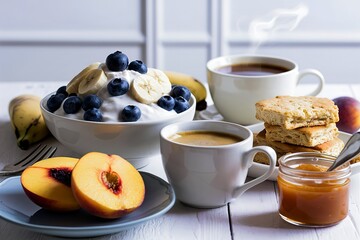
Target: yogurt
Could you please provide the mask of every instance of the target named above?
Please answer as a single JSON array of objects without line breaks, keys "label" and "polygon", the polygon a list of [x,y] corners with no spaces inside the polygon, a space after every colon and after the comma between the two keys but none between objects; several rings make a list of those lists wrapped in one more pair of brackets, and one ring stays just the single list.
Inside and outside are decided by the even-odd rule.
[{"label": "yogurt", "polygon": [[[130,105],[134,105],[138,107],[141,111],[141,116],[138,122],[152,121],[167,118],[173,116],[177,114],[174,110],[168,111],[160,107],[155,103],[148,104],[144,104],[137,101],[132,95],[130,89],[126,94],[119,96],[113,96],[108,92],[106,83],[96,94],[103,100],[101,107],[98,109],[102,112],[103,118],[103,122],[121,122],[122,120],[119,116],[121,112],[126,106]],[[99,65],[104,71],[109,81],[115,78],[125,78],[129,83],[129,87],[134,79],[141,74],[135,71],[130,70],[126,70],[118,72],[111,72],[103,65]],[[65,117],[75,119],[83,120],[84,110],[82,109],[78,112],[74,114],[67,114],[63,109],[63,103],[65,102],[64,100],[60,108],[54,112],[54,114]]]}]

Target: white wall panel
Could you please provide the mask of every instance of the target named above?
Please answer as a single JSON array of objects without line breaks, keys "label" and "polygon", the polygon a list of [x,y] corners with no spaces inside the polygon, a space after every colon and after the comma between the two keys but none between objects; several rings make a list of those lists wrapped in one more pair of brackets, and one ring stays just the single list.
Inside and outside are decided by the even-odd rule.
[{"label": "white wall panel", "polygon": [[142,5],[143,1],[139,0],[100,0],[63,0],[59,1],[53,0],[34,0],[30,1],[18,0],[6,1],[2,0],[0,4],[0,29],[12,31],[21,30],[48,31],[65,30],[70,31],[74,30],[81,31],[106,31],[113,30],[125,32],[142,29],[143,20],[144,14],[142,14]]},{"label": "white wall panel", "polygon": [[0,11],[0,69],[2,77],[0,80],[23,81],[31,80],[40,81],[52,80],[57,81],[65,81],[69,80],[84,67],[95,61],[105,61],[107,54],[119,50],[123,51],[132,59],[146,59],[146,25],[144,1],[107,0],[101,1],[92,0],[76,1],[69,0],[59,1],[47,1],[43,0],[25,1],[15,0],[1,4]]},{"label": "white wall panel", "polygon": [[217,43],[216,38],[212,38],[217,35],[217,28],[212,26],[218,22],[213,21],[213,17],[217,20],[217,13],[214,8],[216,7],[216,1],[201,0],[199,1],[186,0],[182,1],[172,1],[160,0],[155,2],[157,5],[156,24],[157,22],[157,67],[164,69],[188,73],[206,82],[206,72],[205,65],[206,61],[216,54],[212,52],[217,51],[218,47],[212,47]]},{"label": "white wall panel", "polygon": [[163,55],[159,57],[165,62],[160,62],[164,69],[172,70],[187,73],[192,75],[198,79],[202,81],[206,82],[206,69],[204,63],[204,59],[208,59],[210,51],[208,45],[200,44],[198,45],[195,44],[191,45],[165,45],[162,51]]},{"label": "white wall panel", "polygon": [[199,33],[197,32],[209,33],[209,26],[210,22],[208,22],[210,5],[211,1],[205,0],[191,0],[175,1],[161,0],[157,3],[163,5],[163,12],[159,13],[163,16],[163,22],[162,22],[164,34],[174,32],[180,32],[187,33],[192,32]]},{"label": "white wall panel", "polygon": [[[249,27],[253,20],[269,20],[276,9],[291,10],[299,6],[305,6],[308,12],[297,27],[290,31],[274,31],[267,40],[254,51],[260,54],[273,54],[290,58],[298,61],[301,67],[314,67],[323,72],[328,82],[359,82],[356,78],[357,63],[360,56],[360,1],[354,0],[302,0],[274,0],[270,1],[256,0],[249,1],[241,0],[130,0],[65,0],[61,1],[49,0],[24,1],[20,0],[0,1],[0,81],[48,80],[49,74],[57,76],[52,79],[64,81],[92,61],[102,61],[111,51],[120,50],[128,54],[131,59],[143,59],[148,66],[189,73],[206,82],[205,65],[208,59],[225,54],[248,53],[253,51],[252,39],[249,34]],[[57,69],[61,64],[61,71]]]},{"label": "white wall panel", "polygon": [[114,49],[121,49],[125,51],[130,59],[137,59],[142,55],[141,46],[136,45],[130,46],[123,45],[119,46],[114,45],[110,46],[96,46],[98,47],[80,45],[72,46],[34,45],[30,47],[21,45],[12,47],[0,48],[0,67],[1,74],[0,81],[68,81],[85,67],[94,62],[101,61],[105,61],[106,54],[113,52]]}]

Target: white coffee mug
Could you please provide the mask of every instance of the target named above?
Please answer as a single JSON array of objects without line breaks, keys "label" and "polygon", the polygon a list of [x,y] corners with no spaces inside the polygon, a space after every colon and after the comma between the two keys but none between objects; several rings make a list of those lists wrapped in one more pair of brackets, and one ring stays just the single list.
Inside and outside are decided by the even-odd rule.
[{"label": "white coffee mug", "polygon": [[[213,208],[223,206],[237,198],[244,192],[250,188],[268,179],[274,171],[276,163],[276,153],[272,148],[265,146],[253,147],[253,133],[247,128],[237,124],[220,121],[205,120],[203,121],[196,121],[177,123],[169,125],[163,128],[160,133],[160,144],[163,166],[169,181],[174,189],[177,199],[188,205],[201,208]],[[177,132],[200,131],[217,132],[234,135],[244,140],[231,144],[214,146],[202,146],[175,142],[172,138]],[[249,167],[251,167],[255,154],[259,152],[265,153],[270,158],[270,165],[267,171],[261,176],[245,183]]]},{"label": "white coffee mug", "polygon": [[[325,81],[323,76],[318,70],[310,69],[299,71],[298,65],[294,62],[286,59],[267,56],[257,56],[236,55],[232,56],[225,56],[212,59],[207,64],[207,77],[210,93],[216,108],[226,121],[247,125],[254,124],[260,122],[255,117],[255,103],[261,100],[275,97],[281,95],[310,95],[315,96],[319,94],[323,88]],[[263,64],[277,68],[281,68],[284,70],[277,73],[270,74],[254,75],[250,76],[231,73],[225,71],[221,71],[222,68],[231,66],[251,64]],[[317,84],[314,90],[308,93],[296,92],[297,86],[306,74],[316,76]]]}]

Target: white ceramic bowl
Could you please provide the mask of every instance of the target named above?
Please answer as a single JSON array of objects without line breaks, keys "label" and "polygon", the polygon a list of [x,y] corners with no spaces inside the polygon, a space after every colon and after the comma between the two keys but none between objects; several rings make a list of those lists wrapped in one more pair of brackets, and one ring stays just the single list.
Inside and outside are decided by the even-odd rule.
[{"label": "white ceramic bowl", "polygon": [[137,168],[141,168],[148,164],[151,158],[160,155],[160,130],[165,126],[173,123],[193,120],[195,114],[196,100],[192,94],[190,101],[190,109],[171,117],[166,118],[153,121],[141,122],[93,122],[68,118],[49,112],[46,108],[47,99],[53,94],[49,94],[41,100],[41,110],[48,128],[54,137],[63,145],[73,151],[81,155],[93,151],[119,155],[127,160]]}]

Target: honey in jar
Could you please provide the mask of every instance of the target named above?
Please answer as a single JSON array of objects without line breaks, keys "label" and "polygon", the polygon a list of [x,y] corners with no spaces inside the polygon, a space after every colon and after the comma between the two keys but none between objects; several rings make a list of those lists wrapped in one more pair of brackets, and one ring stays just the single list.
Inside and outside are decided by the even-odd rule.
[{"label": "honey in jar", "polygon": [[348,163],[330,172],[326,171],[335,159],[334,157],[328,155],[317,153],[296,153],[283,156],[279,160],[279,174],[277,179],[279,192],[279,215],[286,221],[296,225],[314,227],[321,227],[330,226],[338,223],[348,215],[350,172],[350,167]]}]

